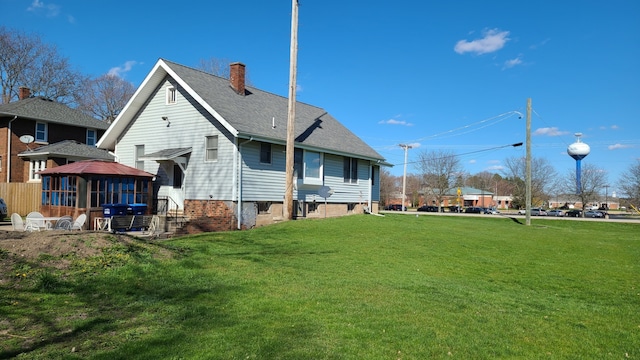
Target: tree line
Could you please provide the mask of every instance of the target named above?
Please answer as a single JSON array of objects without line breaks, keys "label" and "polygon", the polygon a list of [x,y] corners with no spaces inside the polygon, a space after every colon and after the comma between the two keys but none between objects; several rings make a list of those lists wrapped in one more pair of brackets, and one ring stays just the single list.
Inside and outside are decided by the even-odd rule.
[{"label": "tree line", "polygon": [[[465,172],[458,156],[455,152],[446,150],[420,151],[415,164],[416,173],[407,174],[405,193],[412,206],[419,206],[421,196],[440,205],[457,187],[470,187],[504,196],[511,196],[511,207],[518,209],[526,207],[526,159],[522,157],[513,157],[505,159],[504,166],[500,173],[482,172],[472,175]],[[570,170],[565,174],[558,174],[547,159],[532,157],[531,162],[531,188],[532,206],[543,206],[548,200],[562,196],[570,196],[577,201],[586,204],[598,201],[609,186],[606,171],[592,164],[584,164],[582,168],[579,192],[576,185],[577,177],[574,170]],[[636,207],[640,205],[640,159],[629,167],[617,184],[620,197]],[[387,205],[391,199],[396,199],[403,180],[401,176],[393,176],[388,170],[383,168],[380,176],[381,199],[382,205]]]}]

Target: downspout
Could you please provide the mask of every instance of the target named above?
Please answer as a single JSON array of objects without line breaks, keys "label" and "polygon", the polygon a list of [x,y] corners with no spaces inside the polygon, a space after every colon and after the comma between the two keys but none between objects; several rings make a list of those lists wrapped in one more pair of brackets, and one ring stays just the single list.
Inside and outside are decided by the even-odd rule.
[{"label": "downspout", "polygon": [[370,212],[372,208],[372,196],[373,186],[372,181],[374,168],[370,161],[369,166],[369,170],[368,189],[368,203],[367,205]]},{"label": "downspout", "polygon": [[242,203],[242,146],[254,140],[251,136],[250,139],[246,141],[239,144],[238,147],[238,195],[237,218],[237,229],[239,230],[241,229]]},{"label": "downspout", "polygon": [[16,120],[18,116],[16,114],[13,119],[8,122],[8,127],[7,152],[7,167],[6,165],[7,171],[6,182],[8,183],[10,182],[11,166],[11,137],[12,139],[11,123]]}]

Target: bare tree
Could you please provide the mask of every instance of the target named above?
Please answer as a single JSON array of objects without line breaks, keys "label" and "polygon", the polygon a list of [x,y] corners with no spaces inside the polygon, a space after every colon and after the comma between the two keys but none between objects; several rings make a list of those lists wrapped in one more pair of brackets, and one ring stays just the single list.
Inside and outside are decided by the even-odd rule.
[{"label": "bare tree", "polygon": [[[552,165],[544,158],[531,158],[531,193],[532,205],[541,206],[547,197],[547,190],[556,186],[553,180],[557,178],[556,172]],[[512,200],[512,206],[515,208],[524,208],[526,205],[526,189],[525,185],[526,173],[526,159],[523,157],[513,157],[505,159],[505,169],[503,173],[511,183],[513,187]]]},{"label": "bare tree", "polygon": [[[584,209],[587,204],[596,200],[598,201],[599,193],[607,184],[607,179],[606,172],[592,164],[587,164],[582,167],[582,170],[580,176],[580,189],[576,189],[577,177],[575,170],[571,170],[564,179],[563,188],[568,193],[574,192],[576,197],[581,202]],[[584,211],[582,215],[584,218]]]},{"label": "bare tree", "polygon": [[59,55],[55,46],[44,44],[37,35],[30,35],[0,26],[0,82],[2,94],[2,103],[7,103],[17,99],[19,87],[24,86],[29,88],[32,94],[45,97],[66,104],[72,103],[81,90],[81,86],[84,76],[70,66],[68,59]]},{"label": "bare tree", "polygon": [[638,160],[633,164],[632,164],[619,180],[618,185],[622,193],[636,206],[640,206],[640,160]]},{"label": "bare tree", "polygon": [[432,152],[424,151],[419,153],[416,166],[421,173],[423,181],[425,196],[431,196],[435,199],[439,211],[444,199],[456,185],[456,181],[462,169],[459,159],[456,154],[450,151],[441,150]]},{"label": "bare tree", "polygon": [[[229,79],[230,75],[230,64],[233,62],[228,59],[224,58],[218,58],[212,57],[208,59],[201,59],[199,64],[197,68],[207,73],[228,79]],[[252,86],[251,80],[249,78],[248,69],[245,78],[245,83],[250,86]]]},{"label": "bare tree", "polygon": [[87,114],[110,123],[114,120],[135,92],[135,88],[133,84],[115,75],[106,74],[94,79],[86,79],[83,83],[84,92],[76,100],[77,108]]},{"label": "bare tree", "polygon": [[380,167],[380,198],[382,206],[387,205],[389,200],[397,191],[399,181],[397,176],[392,175],[387,169]]}]

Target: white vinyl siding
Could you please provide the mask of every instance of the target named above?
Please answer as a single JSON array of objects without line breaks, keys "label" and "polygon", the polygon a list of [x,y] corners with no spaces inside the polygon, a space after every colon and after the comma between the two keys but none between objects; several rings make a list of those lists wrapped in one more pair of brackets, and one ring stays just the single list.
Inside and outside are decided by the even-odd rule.
[{"label": "white vinyl siding", "polygon": [[[196,101],[191,98],[184,98],[189,95],[184,93],[178,85],[167,82],[160,86],[144,108],[123,135],[116,147],[115,152],[121,163],[134,167],[136,159],[132,150],[137,145],[144,144],[146,154],[168,149],[192,147],[192,152],[186,155],[189,160],[183,177],[184,199],[209,199],[210,194],[216,200],[233,200],[233,176],[235,147],[233,138],[215,119],[199,106],[194,107]],[[156,161],[146,161],[145,170],[157,176],[158,184],[172,187],[173,177],[169,170],[173,168],[173,162],[162,162],[169,167],[164,167]],[[218,136],[217,162],[205,162],[205,140],[207,136]],[[176,104],[166,105],[166,89],[169,85],[176,88]],[[170,127],[161,117],[168,117],[171,121]]]},{"label": "white vinyl siding", "polygon": [[[260,146],[258,142],[252,142],[242,146],[243,171],[242,175],[243,189],[242,187],[243,201],[265,201],[282,202],[285,190],[285,147],[280,145],[272,145],[272,164],[270,165],[260,163]],[[323,162],[323,184],[332,188],[335,192],[327,201],[331,203],[361,203],[366,204],[370,185],[368,172],[370,167],[368,161],[358,160],[358,184],[346,184],[343,177],[344,157],[326,154],[322,154]],[[294,199],[307,202],[318,201],[325,201],[318,195],[319,185],[308,185],[300,184],[294,190]]]}]

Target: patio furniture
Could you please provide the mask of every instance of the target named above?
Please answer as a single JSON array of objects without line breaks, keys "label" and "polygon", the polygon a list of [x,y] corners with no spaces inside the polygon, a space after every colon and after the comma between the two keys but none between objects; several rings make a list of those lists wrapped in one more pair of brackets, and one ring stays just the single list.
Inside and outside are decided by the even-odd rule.
[{"label": "patio furniture", "polygon": [[86,222],[86,218],[87,218],[86,214],[80,214],[73,223],[71,227],[71,230],[83,230],[84,223]]},{"label": "patio furniture", "polygon": [[47,229],[47,222],[44,217],[40,212],[34,211],[35,212],[30,212],[26,217],[26,224],[25,229],[27,228],[31,228],[35,227],[39,230],[43,229]]}]

